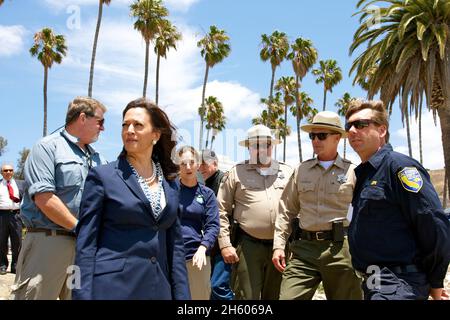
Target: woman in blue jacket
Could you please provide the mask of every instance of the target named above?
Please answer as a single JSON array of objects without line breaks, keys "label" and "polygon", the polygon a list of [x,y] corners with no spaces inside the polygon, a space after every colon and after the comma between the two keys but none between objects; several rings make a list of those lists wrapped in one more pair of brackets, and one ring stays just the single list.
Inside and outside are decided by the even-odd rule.
[{"label": "woman in blue jacket", "polygon": [[175,179],[177,167],[171,159],[171,152],[175,147],[176,142],[171,139],[174,131],[166,114],[159,107],[142,98],[129,103],[123,112],[122,136],[123,150],[117,161],[91,170],[86,181],[80,207],[79,222],[76,229],[77,234],[76,263],[81,272],[81,287],[73,290],[73,299],[190,299],[190,295],[184,258],[185,254],[179,214],[179,202],[178,187]]},{"label": "woman in blue jacket", "polygon": [[211,266],[209,252],[215,242],[219,232],[219,217],[217,201],[213,191],[204,185],[198,183],[197,178],[198,169],[201,161],[198,153],[192,146],[187,146],[180,149],[177,154],[180,168],[180,202],[182,209],[181,222],[186,254],[186,265],[188,272],[189,282],[191,294],[193,300],[210,300],[211,286],[210,280],[211,274]]}]

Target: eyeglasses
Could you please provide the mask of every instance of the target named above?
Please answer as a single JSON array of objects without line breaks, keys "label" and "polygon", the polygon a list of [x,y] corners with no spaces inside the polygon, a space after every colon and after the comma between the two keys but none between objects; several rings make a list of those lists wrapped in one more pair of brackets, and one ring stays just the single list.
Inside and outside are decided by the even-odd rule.
[{"label": "eyeglasses", "polygon": [[361,120],[356,120],[351,122],[347,122],[345,125],[345,131],[349,132],[353,125],[356,129],[358,129],[359,130],[369,126],[371,123],[375,124],[379,124],[375,121],[370,119],[359,119]]},{"label": "eyeglasses", "polygon": [[264,143],[258,144],[254,143],[256,144],[249,144],[249,148],[254,149],[267,149],[271,147],[271,143]]},{"label": "eyeglasses", "polygon": [[13,172],[13,169],[3,169],[2,172]]},{"label": "eyeglasses", "polygon": [[103,118],[100,119],[100,118],[95,117],[98,125],[101,127],[105,126],[104,125],[105,119]]},{"label": "eyeglasses", "polygon": [[309,138],[313,141],[315,138],[316,137],[321,141],[325,140],[330,135],[335,135],[340,133],[326,133],[322,132],[318,133],[314,133],[310,132],[309,134]]}]

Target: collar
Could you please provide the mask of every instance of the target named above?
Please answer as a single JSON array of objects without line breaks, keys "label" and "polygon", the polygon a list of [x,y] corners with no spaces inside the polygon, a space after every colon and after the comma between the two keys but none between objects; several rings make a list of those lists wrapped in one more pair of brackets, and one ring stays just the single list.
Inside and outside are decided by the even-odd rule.
[{"label": "collar", "polygon": [[88,153],[88,155],[92,155],[96,153],[98,153],[88,144],[86,144],[87,151],[83,150],[77,143],[78,143],[78,138],[74,136],[69,133],[64,129],[60,133],[67,141],[75,145],[84,153]]},{"label": "collar", "polygon": [[382,162],[384,158],[388,153],[393,151],[391,144],[387,143],[374,154],[368,161],[375,169],[378,169]]},{"label": "collar", "polygon": [[[343,159],[341,158],[339,154],[337,154],[337,156],[333,164],[334,165],[340,168],[345,169],[345,165]],[[320,165],[320,161],[317,157],[309,161],[305,164],[306,167],[310,169],[317,165]]]},{"label": "collar", "polygon": [[[280,165],[278,161],[274,159],[272,159],[270,167],[264,168],[264,169],[268,171],[268,175],[273,175],[277,174],[280,168]],[[250,164],[247,166],[247,170],[254,170],[258,172],[259,174],[259,167],[255,164]]]}]

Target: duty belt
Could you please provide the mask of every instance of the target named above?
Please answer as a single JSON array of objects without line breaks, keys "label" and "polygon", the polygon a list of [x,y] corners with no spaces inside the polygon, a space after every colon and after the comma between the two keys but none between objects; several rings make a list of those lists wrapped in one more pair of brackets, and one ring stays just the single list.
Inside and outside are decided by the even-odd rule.
[{"label": "duty belt", "polygon": [[240,229],[241,235],[248,239],[248,240],[259,243],[266,245],[273,245],[273,239],[262,239],[256,238],[243,231],[244,230]]},{"label": "duty belt", "polygon": [[0,213],[8,213],[17,214],[21,211],[18,209],[0,209]]},{"label": "duty belt", "polygon": [[[301,230],[300,235],[300,239],[312,241],[313,240],[319,241],[328,240],[333,240],[333,235],[332,230],[320,231],[311,231]],[[346,233],[348,228],[346,227],[345,226],[344,231]]]},{"label": "duty belt", "polygon": [[[393,273],[398,274],[404,274],[422,272],[420,268],[416,265],[414,264],[411,264],[407,265],[387,266],[378,266],[380,270],[384,268],[390,269],[389,270]],[[356,270],[355,269],[356,274],[366,282],[367,278],[374,274],[373,272],[372,274]]]}]

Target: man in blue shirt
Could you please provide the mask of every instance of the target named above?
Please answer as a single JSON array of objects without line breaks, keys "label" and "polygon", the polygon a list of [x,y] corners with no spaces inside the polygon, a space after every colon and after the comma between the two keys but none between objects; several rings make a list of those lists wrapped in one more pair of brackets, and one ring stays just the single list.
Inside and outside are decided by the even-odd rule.
[{"label": "man in blue shirt", "polygon": [[19,257],[15,282],[12,288],[11,299],[22,300],[40,300],[71,299],[71,288],[66,284],[68,276],[67,272],[72,271],[67,268],[73,264],[75,253],[75,235],[73,231],[77,223],[78,212],[85,179],[91,167],[106,163],[90,145],[97,140],[100,132],[104,130],[104,118],[105,106],[96,100],[90,98],[78,97],[69,104],[66,116],[65,130],[47,136],[40,140],[32,149],[25,164],[24,173],[26,182],[28,186],[21,208],[21,218],[27,230]]},{"label": "man in blue shirt", "polygon": [[354,101],[346,114],[346,128],[350,144],[360,157],[362,162],[355,170],[357,181],[352,202],[353,210],[349,210],[351,221],[349,232],[349,242],[353,266],[364,279],[363,288],[366,300],[426,299],[430,296],[434,299],[447,299],[448,295],[443,288],[443,281],[447,272],[450,259],[450,224],[445,215],[439,199],[426,170],[415,160],[405,155],[393,151],[392,146],[388,143],[389,139],[388,123],[386,109],[381,101]]}]

